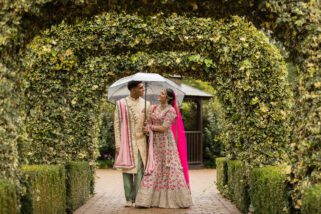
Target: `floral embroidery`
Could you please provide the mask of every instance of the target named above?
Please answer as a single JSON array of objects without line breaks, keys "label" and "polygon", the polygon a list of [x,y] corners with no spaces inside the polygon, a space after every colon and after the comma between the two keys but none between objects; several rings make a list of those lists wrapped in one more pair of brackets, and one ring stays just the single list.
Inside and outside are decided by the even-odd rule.
[{"label": "floral embroidery", "polygon": [[[145,175],[142,180],[141,185],[136,200],[136,205],[146,206],[167,207],[174,208],[191,206],[192,202],[189,188],[185,180],[175,141],[170,127],[165,133],[155,132],[154,135],[154,158],[155,168],[153,173],[149,175]],[[174,108],[170,106],[162,110],[158,106],[151,112],[151,120],[153,125],[161,125],[169,127],[176,117],[176,113]]]}]

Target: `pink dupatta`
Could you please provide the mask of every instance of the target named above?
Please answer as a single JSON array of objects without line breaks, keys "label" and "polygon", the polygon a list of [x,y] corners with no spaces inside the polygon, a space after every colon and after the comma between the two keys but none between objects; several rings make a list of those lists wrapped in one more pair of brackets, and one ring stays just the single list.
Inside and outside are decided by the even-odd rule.
[{"label": "pink dupatta", "polygon": [[153,132],[149,127],[149,136],[148,153],[148,158],[146,168],[144,174],[146,175],[150,175],[154,170],[154,164],[153,147],[153,141],[154,135],[153,137]]},{"label": "pink dupatta", "polygon": [[130,139],[130,129],[128,119],[128,110],[124,99],[121,99],[117,104],[119,109],[120,123],[120,150],[118,155],[115,160],[114,167],[117,168],[129,169],[134,167],[134,162],[132,158],[132,149]]},{"label": "pink dupatta", "polygon": [[189,180],[188,167],[187,150],[187,146],[185,132],[184,125],[179,107],[176,102],[177,100],[175,95],[174,106],[174,107],[176,111],[177,117],[175,121],[173,123],[171,127],[171,128],[177,144],[177,147],[181,163],[183,169],[184,175],[186,182],[188,185],[189,187]]}]

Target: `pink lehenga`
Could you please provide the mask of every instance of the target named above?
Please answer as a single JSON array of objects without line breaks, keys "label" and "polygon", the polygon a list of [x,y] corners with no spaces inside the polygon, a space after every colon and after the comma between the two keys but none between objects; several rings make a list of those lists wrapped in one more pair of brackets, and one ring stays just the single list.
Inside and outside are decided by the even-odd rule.
[{"label": "pink lehenga", "polygon": [[[165,126],[170,128],[165,133],[155,132],[151,133],[150,148],[151,153],[148,162],[146,171],[141,183],[135,202],[137,207],[150,207],[173,208],[186,208],[192,206],[192,199],[189,186],[186,149],[186,141],[184,133],[178,127],[183,125],[180,118],[180,111],[169,105],[163,109],[161,106],[156,106],[152,107],[151,120],[152,124]],[[184,142],[177,140],[182,134],[184,139],[180,138]]]}]

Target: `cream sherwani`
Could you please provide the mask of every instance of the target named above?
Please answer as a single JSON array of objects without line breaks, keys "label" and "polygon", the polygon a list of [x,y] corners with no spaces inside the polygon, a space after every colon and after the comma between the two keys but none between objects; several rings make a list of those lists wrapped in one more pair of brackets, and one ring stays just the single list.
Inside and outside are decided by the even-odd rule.
[{"label": "cream sherwani", "polygon": [[[125,99],[129,115],[129,125],[131,137],[130,137],[132,145],[132,156],[134,157],[135,167],[130,169],[122,169],[123,173],[137,174],[138,167],[138,150],[139,152],[145,169],[147,158],[147,146],[146,137],[143,131],[144,119],[144,114],[145,102],[143,98],[134,99],[130,96],[123,98]],[[121,144],[120,141],[120,116],[118,106],[117,104],[114,116],[114,123],[115,139],[116,149],[119,149]],[[147,109],[149,105],[147,102]]]}]

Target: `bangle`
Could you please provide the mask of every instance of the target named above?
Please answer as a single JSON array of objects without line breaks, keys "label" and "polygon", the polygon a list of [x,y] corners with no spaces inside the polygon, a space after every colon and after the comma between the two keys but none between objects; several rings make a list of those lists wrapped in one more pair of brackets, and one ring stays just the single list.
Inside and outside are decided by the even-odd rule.
[{"label": "bangle", "polygon": [[154,131],[155,131],[155,126],[153,125],[151,125],[151,130]]}]

